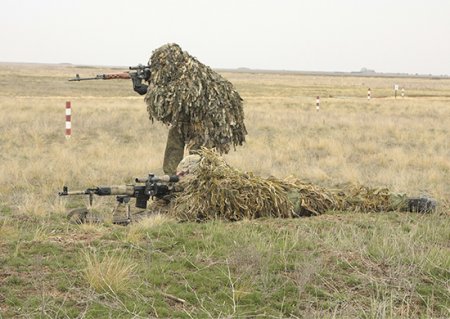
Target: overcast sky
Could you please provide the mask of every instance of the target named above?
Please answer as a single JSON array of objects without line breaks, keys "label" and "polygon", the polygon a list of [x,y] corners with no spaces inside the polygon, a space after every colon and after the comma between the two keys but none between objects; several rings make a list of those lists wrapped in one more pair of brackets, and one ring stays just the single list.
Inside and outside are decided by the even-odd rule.
[{"label": "overcast sky", "polygon": [[379,0],[375,1],[353,0],[230,0],[219,1],[209,0],[135,0],[131,1],[107,0],[0,0],[0,62],[31,62],[126,66],[147,62],[153,50],[166,43],[174,42],[204,63],[214,68],[235,68],[244,67],[262,69],[320,71],[358,71],[364,67],[380,72],[394,72],[442,75],[450,75],[450,0]]}]

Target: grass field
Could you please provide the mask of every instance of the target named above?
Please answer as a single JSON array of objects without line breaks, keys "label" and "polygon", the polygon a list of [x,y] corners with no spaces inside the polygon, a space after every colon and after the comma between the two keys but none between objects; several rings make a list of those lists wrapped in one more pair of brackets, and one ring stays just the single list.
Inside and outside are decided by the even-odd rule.
[{"label": "grass field", "polygon": [[[84,203],[83,199],[59,199],[57,193],[65,184],[74,189],[127,183],[150,172],[160,174],[167,132],[166,126],[149,122],[143,98],[132,91],[131,81],[67,82],[76,73],[87,76],[120,70],[69,66],[0,64],[0,318],[146,318],[150,317],[221,318],[255,317],[276,318],[450,318],[450,79],[343,77],[284,74],[221,73],[234,84],[244,99],[248,136],[246,144],[226,156],[227,161],[240,169],[266,176],[285,177],[291,175],[328,187],[340,183],[355,182],[370,186],[385,186],[396,192],[405,192],[413,196],[425,194],[437,199],[440,205],[435,213],[428,215],[395,212],[358,214],[331,212],[318,217],[290,220],[268,219],[228,223],[180,223],[165,216],[157,216],[127,227],[112,225],[108,219],[115,198],[99,198],[93,206],[107,221],[99,225],[71,225],[65,219],[66,210]],[[65,103],[72,101],[72,139],[64,138]],[[393,83],[405,88],[406,97],[393,97]],[[321,97],[320,111],[316,111],[316,98]],[[373,98],[367,101],[367,90],[370,86]]]}]

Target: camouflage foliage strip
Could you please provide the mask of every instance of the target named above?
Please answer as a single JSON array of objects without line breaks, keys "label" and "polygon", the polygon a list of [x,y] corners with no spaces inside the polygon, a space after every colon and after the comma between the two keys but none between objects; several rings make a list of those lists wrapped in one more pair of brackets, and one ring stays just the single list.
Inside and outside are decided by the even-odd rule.
[{"label": "camouflage foliage strip", "polygon": [[265,179],[249,173],[242,172],[229,166],[215,151],[204,149],[201,152],[202,158],[194,176],[183,182],[184,190],[176,198],[172,211],[177,218],[184,220],[209,220],[213,219],[232,220],[250,219],[267,216],[284,218],[292,216],[292,206],[288,200],[284,185],[281,181]]}]

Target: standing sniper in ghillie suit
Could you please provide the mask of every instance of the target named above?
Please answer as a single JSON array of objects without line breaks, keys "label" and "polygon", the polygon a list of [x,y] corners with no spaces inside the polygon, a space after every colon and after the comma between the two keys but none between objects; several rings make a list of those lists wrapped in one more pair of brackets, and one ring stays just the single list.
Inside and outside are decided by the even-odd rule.
[{"label": "standing sniper in ghillie suit", "polygon": [[229,152],[231,146],[235,147],[244,143],[247,132],[244,122],[242,99],[231,83],[209,67],[203,64],[183,50],[176,44],[166,44],[154,51],[147,65],[139,65],[135,67],[129,67],[130,71],[114,74],[100,74],[94,77],[83,78],[78,75],[68,81],[124,79],[131,79],[134,91],[144,96],[150,120],[154,119],[170,126],[164,157],[163,170],[166,174],[173,175],[178,164],[182,159],[185,151],[189,152],[200,149],[200,147],[215,148],[220,154]]},{"label": "standing sniper in ghillie suit", "polygon": [[214,148],[220,153],[228,153],[231,147],[244,144],[247,132],[244,122],[242,99],[231,83],[209,67],[203,64],[183,50],[176,44],[166,44],[153,52],[149,62],[151,74],[145,100],[150,119],[160,121],[170,126],[164,157],[163,169],[166,174],[175,174],[178,163],[182,160],[186,148],[189,152],[197,150],[201,147]]}]

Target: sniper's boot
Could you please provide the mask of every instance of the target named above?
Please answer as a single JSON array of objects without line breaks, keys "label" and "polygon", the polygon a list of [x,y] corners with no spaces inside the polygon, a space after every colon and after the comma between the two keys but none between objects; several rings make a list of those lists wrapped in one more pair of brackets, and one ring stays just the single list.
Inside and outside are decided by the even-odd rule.
[{"label": "sniper's boot", "polygon": [[412,212],[423,213],[428,213],[433,212],[436,208],[437,203],[434,199],[426,197],[416,197],[412,198],[407,198],[406,209],[406,211]]}]

